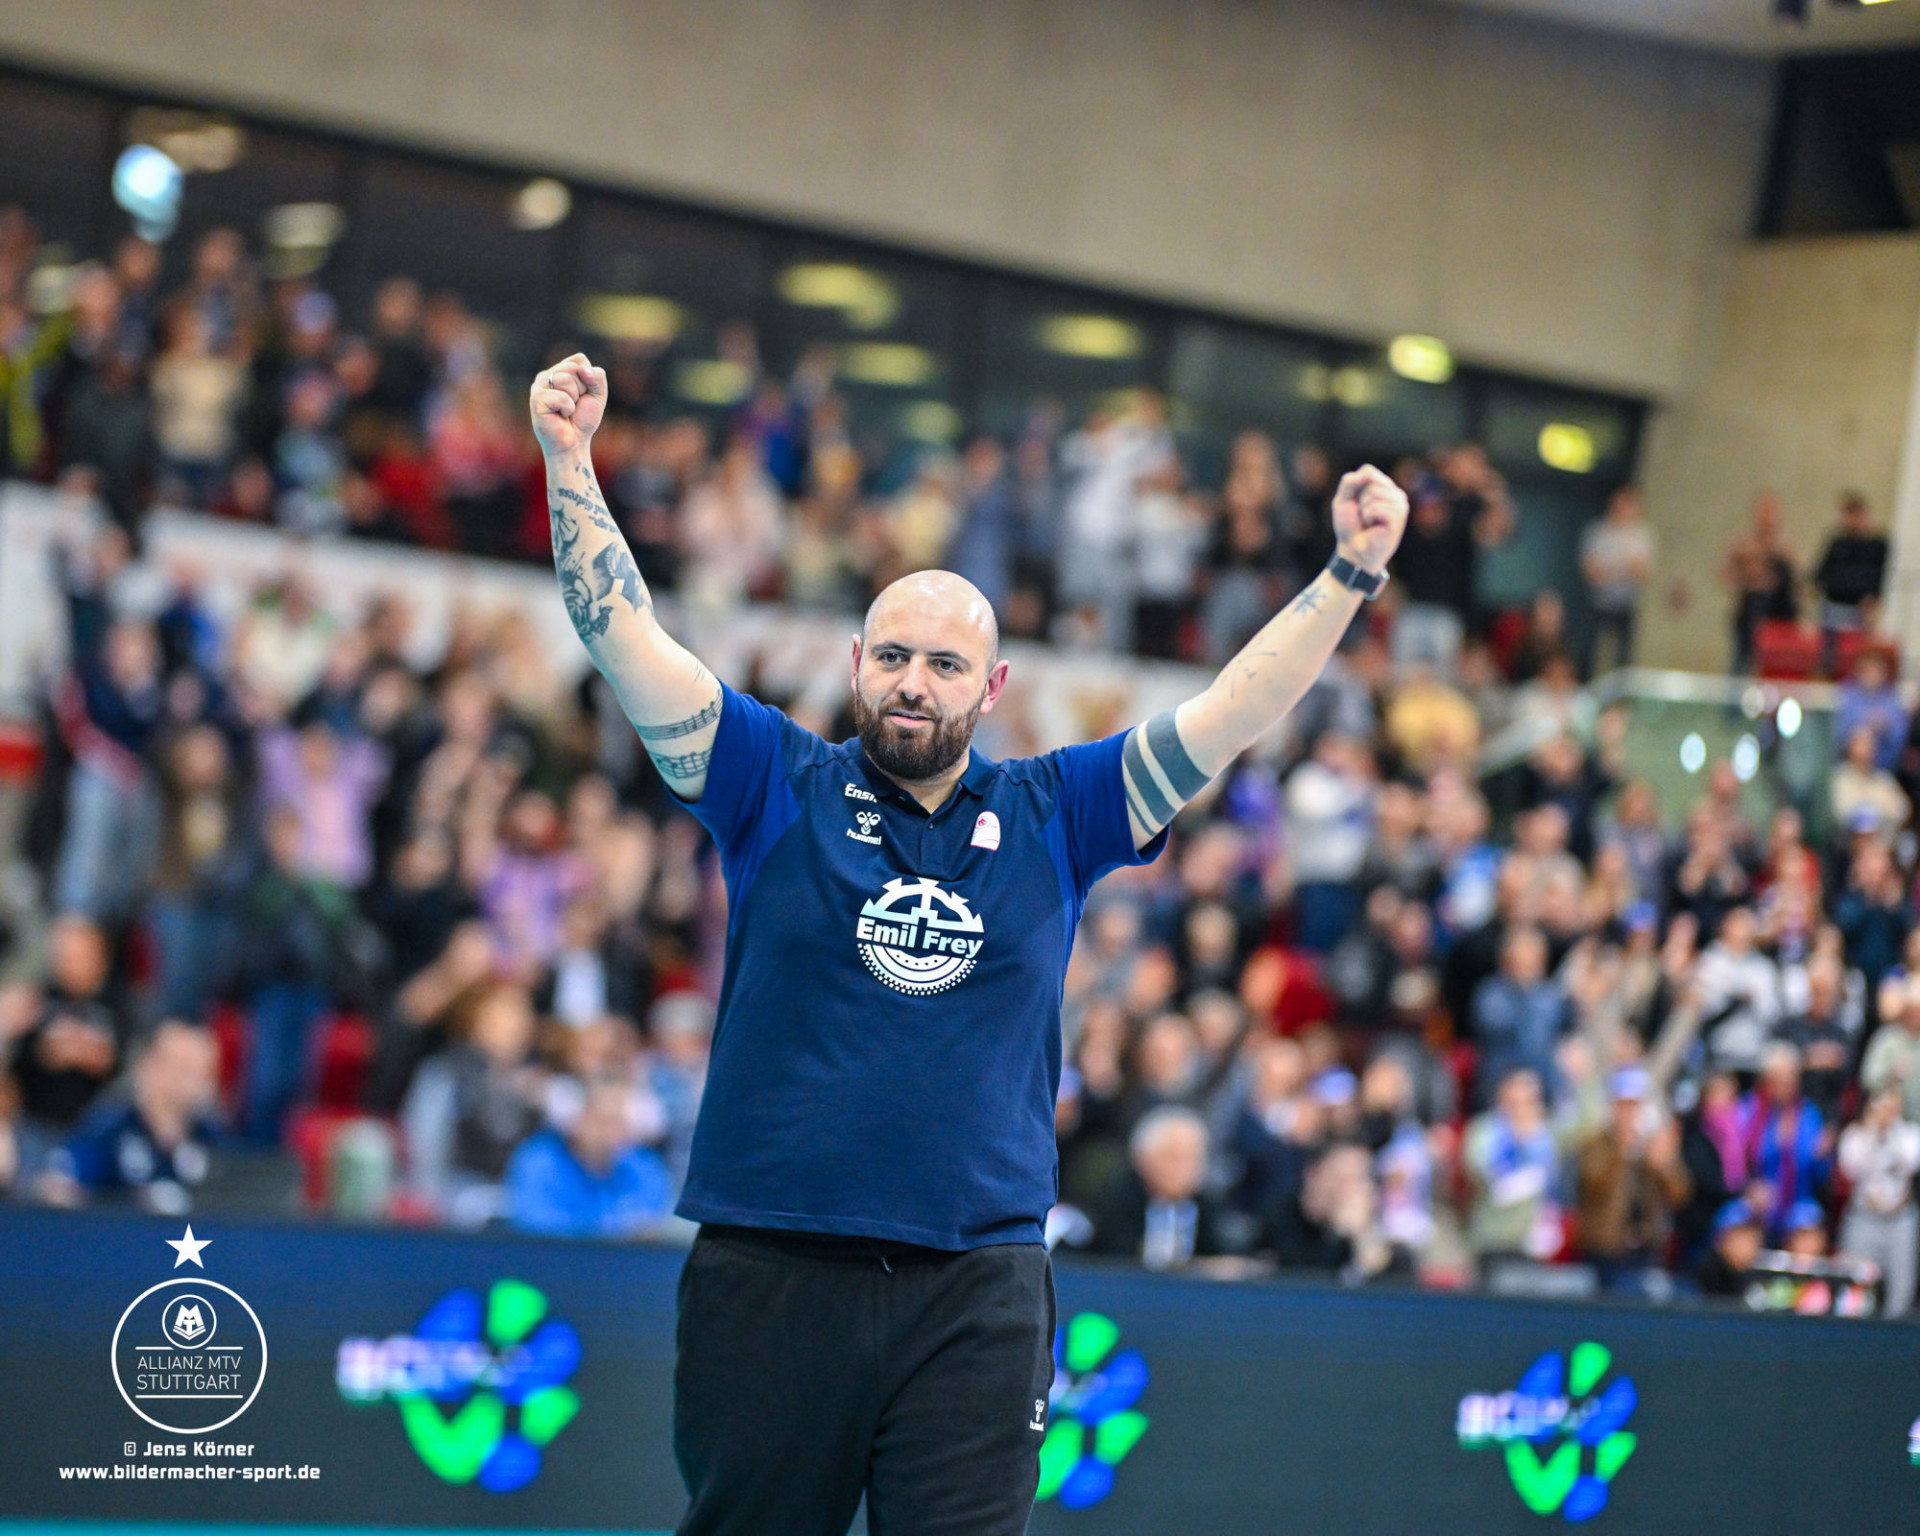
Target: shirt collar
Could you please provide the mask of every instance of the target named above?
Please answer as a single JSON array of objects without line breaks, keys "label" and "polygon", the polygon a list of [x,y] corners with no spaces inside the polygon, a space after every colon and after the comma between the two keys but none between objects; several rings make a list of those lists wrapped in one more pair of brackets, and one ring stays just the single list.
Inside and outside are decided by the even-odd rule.
[{"label": "shirt collar", "polygon": [[[895,798],[918,807],[918,803],[909,792],[879,770],[868,757],[858,737],[853,737],[840,745],[850,764],[872,791],[884,798]],[[984,799],[998,764],[970,744],[968,765],[955,785],[955,794],[965,791]]]}]

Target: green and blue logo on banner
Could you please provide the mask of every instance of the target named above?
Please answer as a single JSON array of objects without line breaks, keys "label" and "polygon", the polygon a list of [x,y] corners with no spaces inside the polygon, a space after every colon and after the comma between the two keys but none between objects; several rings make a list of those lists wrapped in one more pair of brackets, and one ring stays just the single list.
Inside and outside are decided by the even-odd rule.
[{"label": "green and blue logo on banner", "polygon": [[1613,1361],[1608,1348],[1588,1340],[1575,1346],[1568,1357],[1551,1350],[1532,1362],[1512,1391],[1495,1394],[1469,1394],[1459,1405],[1456,1430],[1462,1448],[1501,1447],[1512,1486],[1528,1509],[1544,1518],[1557,1513],[1571,1523],[1593,1518],[1607,1506],[1610,1483],[1637,1448],[1637,1436],[1624,1427],[1638,1406],[1634,1380],[1621,1374],[1606,1380]]},{"label": "green and blue logo on banner", "polygon": [[451,1484],[473,1484],[503,1494],[527,1486],[540,1470],[543,1450],[576,1415],[580,1398],[567,1384],[581,1362],[581,1342],[573,1326],[550,1316],[547,1298],[532,1285],[502,1278],[484,1296],[468,1287],[450,1291],[432,1305],[410,1335],[343,1340],[336,1359],[336,1383],[342,1396],[355,1404],[393,1400],[414,1450],[431,1473]]},{"label": "green and blue logo on banner", "polygon": [[1118,1348],[1120,1332],[1114,1320],[1093,1311],[1077,1314],[1054,1338],[1055,1378],[1051,1396],[1052,1421],[1041,1449],[1037,1500],[1056,1498],[1064,1508],[1082,1509],[1102,1501],[1114,1487],[1115,1470],[1148,1428],[1148,1418],[1134,1408],[1147,1387],[1149,1372],[1144,1358],[1132,1348]]}]

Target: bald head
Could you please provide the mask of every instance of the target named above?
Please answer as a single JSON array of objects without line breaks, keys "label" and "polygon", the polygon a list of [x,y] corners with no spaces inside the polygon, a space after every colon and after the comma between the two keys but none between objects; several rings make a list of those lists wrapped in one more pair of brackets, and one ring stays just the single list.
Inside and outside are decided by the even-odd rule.
[{"label": "bald head", "polygon": [[991,605],[979,589],[960,575],[942,570],[924,570],[900,578],[881,591],[869,606],[863,625],[862,640],[867,647],[910,623],[913,628],[942,636],[948,648],[969,650],[983,670],[991,668],[998,658],[998,627]]},{"label": "bald head", "polygon": [[891,583],[871,604],[853,654],[854,718],[869,759],[900,783],[935,785],[963,772],[976,719],[991,709],[1006,679],[1007,664],[999,660],[997,624],[989,602],[970,582],[948,571],[923,571]]}]

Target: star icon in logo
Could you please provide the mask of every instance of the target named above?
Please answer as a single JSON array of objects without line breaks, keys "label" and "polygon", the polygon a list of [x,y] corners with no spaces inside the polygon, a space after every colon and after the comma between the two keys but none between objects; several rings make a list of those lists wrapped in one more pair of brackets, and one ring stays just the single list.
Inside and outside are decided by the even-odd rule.
[{"label": "star icon in logo", "polygon": [[201,1250],[210,1245],[211,1240],[195,1239],[190,1223],[186,1228],[183,1238],[178,1240],[165,1240],[168,1246],[173,1247],[177,1253],[175,1264],[176,1268],[189,1261],[204,1269],[204,1264],[201,1258]]}]

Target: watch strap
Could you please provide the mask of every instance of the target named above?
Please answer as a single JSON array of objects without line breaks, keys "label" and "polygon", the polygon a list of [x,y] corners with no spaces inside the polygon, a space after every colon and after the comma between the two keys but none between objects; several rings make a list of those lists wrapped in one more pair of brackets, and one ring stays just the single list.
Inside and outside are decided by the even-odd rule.
[{"label": "watch strap", "polygon": [[1389,577],[1385,572],[1375,574],[1365,570],[1344,556],[1336,553],[1326,568],[1329,575],[1343,586],[1362,595],[1365,600],[1371,601],[1377,598],[1388,583]]}]

